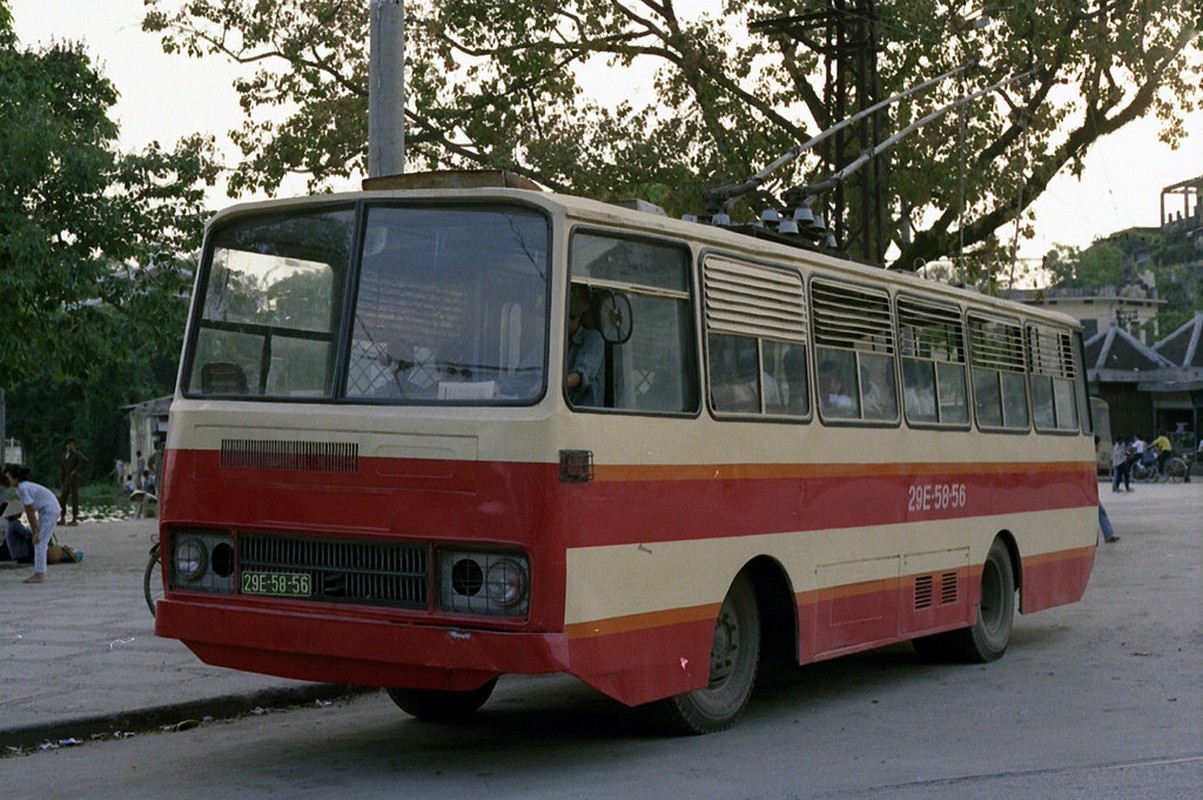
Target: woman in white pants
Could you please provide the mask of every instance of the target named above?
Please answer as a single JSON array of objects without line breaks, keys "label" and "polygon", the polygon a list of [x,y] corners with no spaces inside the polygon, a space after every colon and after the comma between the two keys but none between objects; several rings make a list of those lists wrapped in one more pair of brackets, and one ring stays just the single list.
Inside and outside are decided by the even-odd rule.
[{"label": "woman in white pants", "polygon": [[21,465],[10,464],[4,467],[4,477],[9,486],[15,488],[33,532],[34,558],[34,573],[23,583],[41,583],[46,580],[47,562],[47,552],[57,521],[61,514],[61,507],[53,492],[41,485],[28,480],[29,469]]}]

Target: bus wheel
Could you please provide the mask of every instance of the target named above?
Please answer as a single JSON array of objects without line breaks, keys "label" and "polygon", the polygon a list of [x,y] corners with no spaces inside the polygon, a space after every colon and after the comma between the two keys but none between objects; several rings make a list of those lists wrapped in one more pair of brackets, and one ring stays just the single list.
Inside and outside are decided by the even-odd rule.
[{"label": "bus wheel", "polygon": [[755,593],[749,578],[742,574],[736,578],[722,604],[714,629],[708,687],[665,699],[654,704],[655,710],[666,725],[675,731],[690,734],[714,733],[729,728],[748,702],[755,682],[759,664],[761,631],[759,610]]},{"label": "bus wheel", "polygon": [[987,556],[981,576],[981,595],[976,623],[972,626],[914,640],[913,644],[919,655],[932,660],[950,660],[974,663],[985,663],[996,660],[1003,655],[1008,645],[1013,625],[1015,609],[1015,580],[1008,549],[1001,539],[995,539]]},{"label": "bus wheel", "polygon": [[497,682],[494,678],[475,690],[460,691],[411,689],[398,689],[390,688],[386,690],[391,699],[400,709],[419,720],[436,722],[461,720],[470,716],[488,700]]}]

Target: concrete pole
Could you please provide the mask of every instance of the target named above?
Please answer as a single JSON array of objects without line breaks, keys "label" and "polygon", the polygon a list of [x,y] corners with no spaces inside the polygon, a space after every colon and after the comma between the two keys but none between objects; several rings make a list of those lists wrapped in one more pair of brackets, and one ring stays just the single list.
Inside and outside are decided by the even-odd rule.
[{"label": "concrete pole", "polygon": [[373,178],[404,173],[404,111],[405,105],[404,62],[404,0],[371,0],[369,87],[369,135],[368,176]]}]

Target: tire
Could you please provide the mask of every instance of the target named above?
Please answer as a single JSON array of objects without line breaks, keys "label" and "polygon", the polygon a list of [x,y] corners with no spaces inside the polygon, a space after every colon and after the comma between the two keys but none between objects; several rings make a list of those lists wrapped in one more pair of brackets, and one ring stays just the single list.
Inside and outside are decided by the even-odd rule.
[{"label": "tire", "polygon": [[475,690],[463,691],[408,689],[386,689],[389,696],[402,711],[422,721],[433,722],[459,721],[469,717],[483,706],[494,690],[497,681],[495,677]]},{"label": "tire", "polygon": [[668,728],[676,733],[695,734],[713,733],[729,728],[747,705],[755,683],[759,666],[761,637],[760,615],[755,591],[747,574],[740,574],[727,593],[716,620],[711,653],[709,683],[707,687],[665,699],[652,704],[653,711]]},{"label": "tire", "polygon": [[1165,477],[1172,483],[1178,483],[1183,482],[1187,475],[1188,469],[1186,462],[1180,458],[1174,457],[1167,460],[1164,472]]},{"label": "tire", "polygon": [[1133,480],[1143,483],[1151,482],[1156,480],[1158,475],[1156,468],[1151,465],[1146,465],[1140,462],[1136,462],[1131,469],[1131,473]]},{"label": "tire", "polygon": [[144,594],[145,600],[152,617],[156,616],[157,610],[157,603],[164,593],[164,587],[161,572],[160,549],[157,543],[152,549],[144,573]]},{"label": "tire", "polygon": [[988,663],[1001,657],[1006,651],[1013,627],[1015,608],[1015,579],[1008,549],[1001,539],[996,538],[992,544],[982,571],[979,607],[975,623],[969,627],[916,639],[912,643],[919,656],[931,660]]}]

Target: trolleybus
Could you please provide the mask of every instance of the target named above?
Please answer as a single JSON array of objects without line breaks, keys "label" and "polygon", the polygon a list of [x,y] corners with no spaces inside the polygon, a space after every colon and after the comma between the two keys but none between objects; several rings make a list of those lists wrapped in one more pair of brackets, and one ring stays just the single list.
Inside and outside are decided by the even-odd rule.
[{"label": "trolleybus", "polygon": [[155,622],[158,635],[180,639],[206,663],[296,679],[385,687],[399,706],[419,718],[452,718],[475,712],[505,673],[568,673],[623,704],[653,706],[679,730],[700,733],[727,728],[749,700],[763,651],[807,663],[910,639],[926,655],[990,662],[1006,650],[1015,615],[1080,600],[1095,558],[1097,529],[1095,459],[1078,324],[1064,316],[791,246],[782,230],[757,236],[632,208],[546,192],[503,175],[418,175],[369,182],[365,191],[238,205],[216,215],[207,227],[166,444],[160,523],[165,590]]}]

